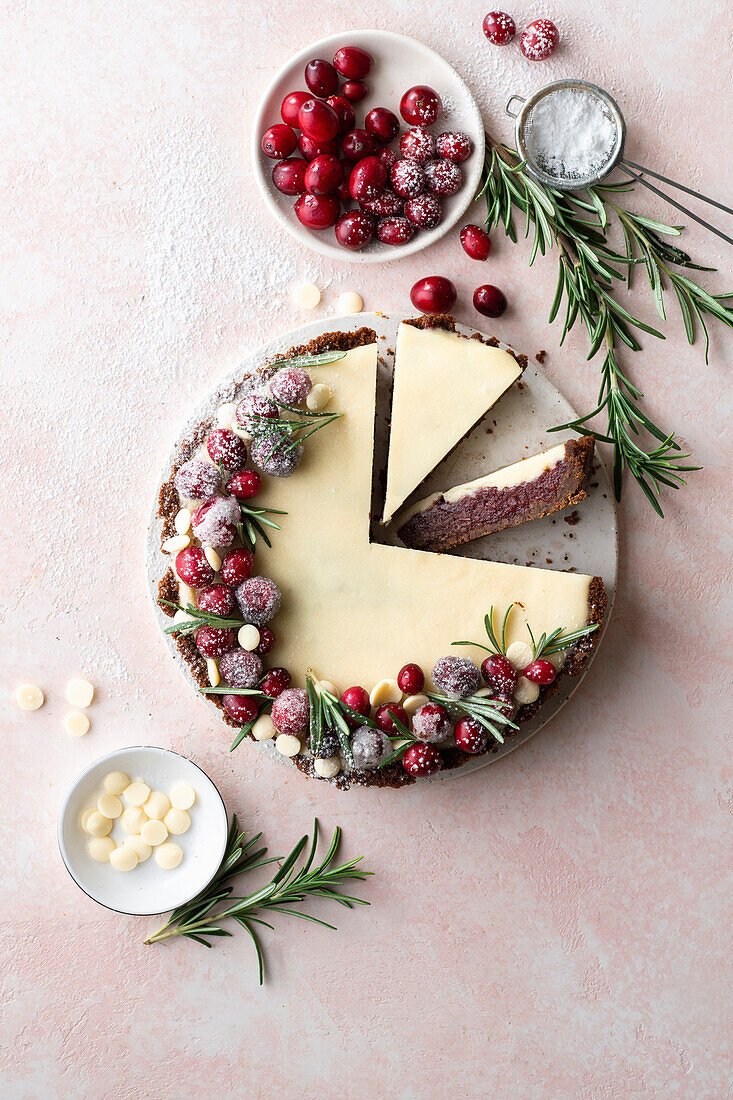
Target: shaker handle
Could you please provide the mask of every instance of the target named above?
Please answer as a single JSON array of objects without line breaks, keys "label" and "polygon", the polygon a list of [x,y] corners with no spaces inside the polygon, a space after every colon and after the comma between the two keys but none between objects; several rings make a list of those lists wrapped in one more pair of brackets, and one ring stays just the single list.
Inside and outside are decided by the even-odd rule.
[{"label": "shaker handle", "polygon": [[525,103],[525,98],[515,94],[510,97],[505,106],[505,113],[514,119],[517,119],[518,112],[511,111],[511,106],[514,101],[518,101],[521,106]]}]

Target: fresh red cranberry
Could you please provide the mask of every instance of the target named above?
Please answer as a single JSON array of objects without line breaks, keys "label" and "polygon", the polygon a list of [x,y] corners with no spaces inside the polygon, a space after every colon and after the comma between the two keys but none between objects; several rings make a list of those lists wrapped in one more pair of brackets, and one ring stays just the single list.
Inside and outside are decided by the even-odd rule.
[{"label": "fresh red cranberry", "polygon": [[522,52],[527,59],[535,61],[545,60],[553,54],[559,43],[560,37],[556,26],[550,19],[542,18],[532,22],[523,30],[520,41],[520,47]]},{"label": "fresh red cranberry", "polygon": [[375,222],[373,216],[365,211],[357,210],[343,213],[336,224],[335,233],[337,241],[341,246],[350,250],[360,250],[367,246],[373,238],[375,230]]},{"label": "fresh red cranberry", "polygon": [[487,232],[480,227],[474,224],[468,224],[462,228],[460,235],[461,245],[468,256],[473,259],[479,261],[485,261],[489,256],[491,249],[491,241]]},{"label": "fresh red cranberry", "polygon": [[392,141],[399,134],[400,122],[396,115],[389,109],[382,107],[376,107],[369,111],[365,118],[365,128],[378,140],[386,144]]},{"label": "fresh red cranberry", "polygon": [[356,202],[369,202],[379,197],[384,190],[387,180],[387,170],[377,156],[369,156],[360,160],[355,166],[350,177],[350,193]]},{"label": "fresh red cranberry", "polygon": [[338,188],[335,195],[343,205],[348,206],[352,201],[349,187],[351,171],[351,165],[348,161],[344,163],[345,172],[345,176]]},{"label": "fresh red cranberry", "polygon": [[246,695],[228,694],[222,696],[222,702],[226,711],[231,718],[243,725],[251,721],[257,717],[258,711],[258,705],[256,701],[256,697]]},{"label": "fresh red cranberry", "polygon": [[364,81],[358,80],[346,81],[342,86],[341,92],[350,102],[355,103],[359,102],[365,98],[369,93],[369,87]]},{"label": "fresh red cranberry", "polygon": [[442,218],[442,207],[439,199],[434,194],[426,193],[407,199],[405,205],[405,215],[417,228],[431,229],[437,226]]},{"label": "fresh red cranberry", "polygon": [[273,169],[272,177],[275,187],[284,194],[295,196],[303,193],[305,189],[305,172],[307,165],[306,161],[300,158],[293,157],[284,160],[277,164]]},{"label": "fresh red cranberry", "polygon": [[425,85],[417,85],[409,89],[402,97],[400,104],[400,112],[405,121],[412,125],[425,125],[429,126],[435,123],[440,113],[442,106],[441,99],[435,90]]},{"label": "fresh red cranberry", "polygon": [[[359,686],[352,686],[344,691],[340,697],[341,702],[364,717],[369,717],[371,708],[369,695],[363,687]],[[346,719],[349,725],[353,728],[359,724],[348,715]]]},{"label": "fresh red cranberry", "polygon": [[341,152],[345,158],[356,163],[366,157],[373,156],[377,153],[376,143],[372,135],[366,130],[362,128],[355,128],[343,136],[341,143]]},{"label": "fresh red cranberry", "polygon": [[428,777],[438,772],[442,767],[442,757],[438,749],[434,745],[418,742],[409,747],[402,756],[402,763],[404,770],[414,777]]},{"label": "fresh red cranberry", "polygon": [[379,158],[388,170],[389,171],[399,158],[398,152],[390,148],[383,148],[378,154]]},{"label": "fresh red cranberry", "polygon": [[306,191],[314,195],[329,195],[335,193],[343,178],[343,164],[335,155],[324,154],[316,157],[307,167],[304,178]]},{"label": "fresh red cranberry", "polygon": [[379,221],[377,228],[377,236],[379,241],[386,244],[395,246],[407,243],[411,240],[414,234],[414,226],[404,217],[395,216],[383,218]]},{"label": "fresh red cranberry", "polygon": [[281,115],[283,122],[292,127],[299,128],[298,115],[299,108],[307,100],[312,98],[312,93],[304,91],[294,91],[287,94],[284,98],[281,105]]},{"label": "fresh red cranberry", "polygon": [[291,681],[291,675],[285,668],[278,667],[268,670],[259,685],[259,689],[271,698],[276,698],[284,691],[290,687]]},{"label": "fresh red cranberry", "polygon": [[473,755],[484,751],[488,742],[488,730],[473,718],[464,716],[457,722],[454,732],[456,746],[465,753]]},{"label": "fresh red cranberry", "polygon": [[314,141],[304,134],[301,134],[298,141],[299,150],[305,160],[309,162],[321,155],[336,155],[340,152],[340,147],[337,140],[333,140],[320,143]]},{"label": "fresh red cranberry", "polygon": [[306,194],[299,197],[295,204],[295,213],[301,223],[310,229],[319,231],[333,226],[339,217],[340,205],[339,201],[333,196],[319,196]]},{"label": "fresh red cranberry", "polygon": [[492,654],[484,660],[481,666],[481,670],[484,681],[489,688],[498,693],[511,697],[516,687],[518,676],[518,672],[503,654]]},{"label": "fresh red cranberry", "polygon": [[435,157],[436,147],[434,136],[424,127],[414,127],[406,132],[400,139],[400,151],[403,157],[422,165]]},{"label": "fresh red cranberry", "polygon": [[236,601],[232,589],[223,583],[215,583],[200,590],[197,595],[197,605],[200,610],[222,617],[230,617],[236,609]]},{"label": "fresh red cranberry", "polygon": [[237,642],[237,634],[234,629],[213,627],[205,624],[197,630],[195,639],[198,650],[205,658],[219,658],[236,646]]},{"label": "fresh red cranberry", "polygon": [[354,128],[355,124],[355,111],[348,99],[341,95],[332,95],[326,100],[327,104],[333,108],[339,119],[339,125],[338,134],[342,135]]},{"label": "fresh red cranberry", "polygon": [[512,698],[505,694],[497,694],[487,700],[506,718],[512,719],[516,708]]},{"label": "fresh red cranberry", "polygon": [[179,578],[186,584],[193,588],[200,588],[211,584],[215,578],[215,573],[205,556],[203,549],[191,546],[186,548],[178,553],[175,560],[175,571]]},{"label": "fresh red cranberry", "polygon": [[361,203],[363,209],[380,217],[389,217],[397,215],[402,212],[404,205],[403,199],[390,190],[386,189],[379,197],[371,201]]},{"label": "fresh red cranberry", "polygon": [[522,674],[529,680],[540,685],[546,685],[550,684],[555,680],[557,673],[555,667],[548,661],[543,659],[539,659],[532,662],[523,670]]},{"label": "fresh red cranberry", "polygon": [[390,172],[390,180],[395,193],[402,198],[409,199],[419,195],[425,190],[425,177],[422,167],[417,161],[407,158],[396,160]]},{"label": "fresh red cranberry", "polygon": [[312,94],[325,99],[337,91],[339,84],[339,78],[336,69],[328,62],[322,59],[313,59],[305,66],[305,81]]},{"label": "fresh red cranberry", "polygon": [[428,162],[424,167],[425,177],[428,190],[442,197],[448,197],[457,193],[463,185],[463,173],[460,167],[452,161],[444,159],[439,159]]},{"label": "fresh red cranberry", "polygon": [[408,726],[408,719],[406,713],[401,705],[392,703],[388,703],[379,707],[376,712],[374,719],[378,727],[385,733],[392,735],[398,735],[399,731],[392,718],[389,712],[392,712],[395,718],[405,726]]},{"label": "fresh red cranberry", "polygon": [[440,157],[459,163],[465,161],[470,155],[472,146],[469,136],[462,132],[445,132],[436,139],[436,151]]},{"label": "fresh red cranberry", "polygon": [[438,314],[448,312],[455,303],[457,295],[455,286],[449,279],[439,276],[430,276],[417,281],[413,286],[410,292],[410,298],[413,306],[422,312],[428,314]]},{"label": "fresh red cranberry", "polygon": [[333,64],[340,74],[348,80],[360,80],[370,72],[373,66],[373,57],[366,51],[356,46],[346,46],[340,48],[336,53],[333,60]]},{"label": "fresh red cranberry", "polygon": [[245,547],[228,551],[222,561],[220,575],[223,582],[233,588],[237,586],[250,577],[254,562],[254,553]]},{"label": "fresh red cranberry", "polygon": [[502,46],[509,43],[516,33],[516,26],[512,17],[503,11],[491,11],[483,18],[483,32],[492,44]]},{"label": "fresh red cranberry", "polygon": [[339,125],[339,118],[335,110],[322,100],[313,98],[305,101],[299,109],[298,114],[299,127],[305,136],[320,144],[330,141],[336,137]]},{"label": "fresh red cranberry", "polygon": [[238,472],[231,477],[227,483],[226,490],[229,494],[240,500],[246,500],[254,498],[260,490],[262,485],[262,480],[260,475],[257,471],[249,470]]},{"label": "fresh red cranberry", "polygon": [[290,157],[297,145],[297,137],[293,129],[288,125],[280,123],[267,128],[262,138],[261,147],[267,157],[278,160]]},{"label": "fresh red cranberry", "polygon": [[258,628],[260,636],[260,640],[257,647],[252,651],[259,656],[262,657],[271,651],[275,643],[275,633],[268,627],[263,625]]},{"label": "fresh red cranberry", "polygon": [[507,307],[507,299],[500,289],[490,284],[485,284],[476,289],[473,296],[474,308],[482,315],[493,318],[498,318],[504,313]]},{"label": "fresh red cranberry", "polygon": [[207,440],[207,450],[209,455],[214,462],[221,462],[224,467],[231,471],[238,471],[244,466],[247,456],[245,442],[230,429],[221,428],[212,430]]},{"label": "fresh red cranberry", "polygon": [[423,689],[425,682],[425,678],[424,673],[420,666],[414,663],[407,663],[399,672],[397,678],[397,682],[400,689],[405,695],[414,695],[420,693]]}]

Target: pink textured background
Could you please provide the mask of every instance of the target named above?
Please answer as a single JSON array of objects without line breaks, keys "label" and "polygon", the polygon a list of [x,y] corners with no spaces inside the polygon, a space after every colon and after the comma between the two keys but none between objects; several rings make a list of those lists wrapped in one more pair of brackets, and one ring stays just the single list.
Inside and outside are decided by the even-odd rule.
[{"label": "pink textured background", "polygon": [[[342,289],[359,288],[368,308],[409,308],[407,289],[420,274],[448,273],[461,288],[460,320],[475,324],[469,293],[483,277],[504,287],[512,307],[492,331],[530,353],[547,348],[549,376],[585,411],[596,397],[597,369],[584,364],[585,338],[577,332],[562,353],[546,319],[556,267],[551,259],[526,272],[526,250],[495,237],[495,252],[485,269],[466,261],[455,238],[403,264],[365,271],[302,253],[268,220],[255,191],[248,157],[249,121],[264,85],[286,56],[317,36],[355,24],[404,30],[439,48],[470,82],[492,131],[509,136],[502,106],[509,94],[566,74],[593,78],[616,94],[629,119],[629,155],[716,192],[725,185],[732,84],[724,3],[580,2],[513,8],[518,24],[540,14],[556,15],[565,41],[556,59],[541,66],[487,45],[479,26],[488,3],[364,0],[361,4],[195,0],[7,1],[2,6],[0,287],[3,408],[10,454],[4,466],[3,654],[2,971],[0,1082],[10,1098],[231,1097],[722,1097],[728,1094],[729,944],[725,932],[726,838],[733,802],[724,704],[731,642],[724,573],[731,553],[719,509],[730,498],[730,475],[721,464],[729,423],[720,395],[730,367],[730,341],[714,326],[710,366],[685,344],[674,304],[666,340],[626,360],[658,422],[678,430],[704,468],[687,490],[666,497],[666,521],[656,519],[630,485],[621,510],[622,572],[614,621],[581,693],[552,726],[502,763],[452,783],[396,793],[338,792],[289,773],[245,748],[230,757],[227,734],[184,687],[152,623],[143,570],[144,529],[160,463],[192,401],[250,346],[301,321],[288,291],[306,277],[325,285],[324,313]],[[54,845],[56,812],[68,784],[85,763],[117,745],[157,742],[189,754],[208,770],[249,829],[262,829],[274,853],[284,853],[317,813],[326,827],[344,826],[348,855],[363,853],[377,876],[366,889],[372,908],[336,915],[339,934],[282,918],[268,943],[269,983],[258,990],[251,947],[243,933],[207,952],[194,943],[143,948],[150,922],[105,913],[75,889]],[[85,673],[99,686],[91,734],[79,742],[63,733],[64,683]],[[721,271],[708,285],[729,290],[731,251],[694,229],[684,239]],[[14,686],[27,678],[44,686],[48,705],[35,715],[17,711]],[[669,217],[654,200],[635,204]]]}]

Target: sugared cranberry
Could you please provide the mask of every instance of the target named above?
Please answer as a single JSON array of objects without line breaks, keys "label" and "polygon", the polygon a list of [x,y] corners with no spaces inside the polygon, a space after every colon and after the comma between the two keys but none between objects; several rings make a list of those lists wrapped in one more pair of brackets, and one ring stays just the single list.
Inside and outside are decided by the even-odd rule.
[{"label": "sugared cranberry", "polygon": [[399,158],[398,152],[390,148],[383,148],[377,155],[389,172]]},{"label": "sugared cranberry", "polygon": [[279,667],[270,669],[266,672],[259,685],[259,689],[265,694],[274,699],[278,697],[281,693],[290,687],[291,681],[291,675],[285,668]]},{"label": "sugared cranberry", "polygon": [[438,660],[433,668],[431,675],[432,680],[436,687],[446,696],[453,699],[463,698],[472,695],[478,689],[481,679],[481,675],[478,668],[469,659],[453,656],[447,656]]},{"label": "sugared cranberry", "polygon": [[440,157],[459,163],[465,161],[471,153],[471,141],[467,134],[460,132],[445,132],[436,139],[436,151]]},{"label": "sugared cranberry", "polygon": [[241,509],[237,501],[232,497],[216,496],[204,501],[192,515],[191,522],[193,532],[203,545],[213,547],[225,547],[230,545],[236,534],[237,526],[241,521]]},{"label": "sugared cranberry", "polygon": [[214,581],[215,573],[205,556],[204,551],[199,547],[190,546],[179,552],[175,560],[175,571],[179,578],[186,584],[193,588],[199,588],[209,585]]},{"label": "sugared cranberry", "polygon": [[375,156],[377,149],[376,142],[371,134],[363,128],[356,128],[345,134],[341,142],[341,152],[345,158],[356,163],[366,157]]},{"label": "sugared cranberry", "polygon": [[215,583],[200,590],[197,595],[197,605],[200,610],[222,617],[230,617],[236,609],[236,603],[232,589],[225,584]]},{"label": "sugared cranberry", "polygon": [[509,43],[516,33],[516,26],[512,17],[503,11],[491,11],[483,18],[483,32],[492,44],[502,46]]},{"label": "sugared cranberry", "polygon": [[494,691],[511,697],[516,687],[518,676],[517,671],[505,656],[501,654],[492,654],[484,660],[481,666],[481,671],[485,684]]},{"label": "sugared cranberry", "polygon": [[272,126],[267,129],[262,137],[261,148],[267,157],[279,160],[290,157],[297,145],[297,137],[293,129],[288,125],[281,123]]},{"label": "sugared cranberry", "polygon": [[176,488],[181,495],[188,498],[199,499],[210,496],[218,492],[221,487],[221,476],[218,467],[198,459],[191,459],[180,467],[174,478]]},{"label": "sugared cranberry", "polygon": [[258,711],[258,705],[254,696],[242,695],[232,695],[228,694],[222,696],[222,703],[229,716],[237,722],[244,725],[256,718]]},{"label": "sugared cranberry", "polygon": [[369,87],[364,81],[358,80],[346,81],[342,86],[341,92],[350,102],[355,103],[359,102],[365,98],[369,93]]},{"label": "sugared cranberry", "polygon": [[220,628],[204,625],[197,630],[195,639],[198,650],[205,658],[221,658],[237,644],[237,635],[235,630],[227,628]]},{"label": "sugared cranberry", "polygon": [[402,667],[397,677],[397,682],[400,689],[405,695],[414,695],[420,693],[424,687],[425,681],[424,673],[421,667],[414,663],[409,663]]},{"label": "sugared cranberry", "polygon": [[340,211],[340,203],[334,196],[327,196],[313,195],[306,193],[297,200],[294,207],[296,215],[303,225],[312,230],[321,231],[334,225],[338,218]]},{"label": "sugared cranberry", "polygon": [[305,188],[310,193],[316,195],[329,195],[335,193],[343,178],[343,165],[336,156],[326,154],[315,157],[307,166],[304,177]]},{"label": "sugared cranberry", "polygon": [[398,735],[399,731],[393,720],[390,711],[401,724],[407,727],[408,721],[406,713],[401,705],[393,703],[388,703],[379,707],[376,712],[374,719],[378,727],[385,733],[392,735]]},{"label": "sugared cranberry", "polygon": [[456,746],[465,753],[473,755],[484,751],[488,741],[488,730],[473,718],[464,716],[457,723],[454,732]]},{"label": "sugared cranberry", "polygon": [[437,747],[421,742],[417,742],[406,750],[402,758],[402,763],[404,770],[414,777],[428,777],[438,772],[442,767],[442,757]]},{"label": "sugared cranberry", "polygon": [[275,643],[275,636],[272,630],[266,626],[259,626],[260,641],[253,652],[262,657],[269,653],[272,649]]},{"label": "sugared cranberry", "polygon": [[473,300],[474,308],[482,315],[493,318],[497,318],[503,314],[507,307],[507,300],[501,289],[488,283],[479,287],[474,291]]},{"label": "sugared cranberry", "polygon": [[272,175],[273,183],[280,192],[289,195],[301,195],[305,189],[305,173],[307,166],[307,162],[301,158],[291,157],[274,166]]},{"label": "sugared cranberry", "polygon": [[387,170],[377,156],[369,156],[360,160],[355,166],[350,177],[350,193],[356,202],[368,202],[378,198],[384,190],[387,180]]},{"label": "sugared cranberry", "polygon": [[414,735],[419,739],[428,743],[439,743],[446,740],[451,732],[451,725],[448,713],[442,705],[435,703],[426,703],[417,710],[413,717],[412,724]]},{"label": "sugared cranberry", "polygon": [[271,712],[272,721],[278,732],[297,736],[304,733],[308,727],[309,717],[309,702],[307,693],[304,689],[288,688],[279,695],[273,704]]},{"label": "sugared cranberry", "polygon": [[409,242],[414,234],[414,226],[404,217],[383,217],[379,222],[377,228],[377,236],[379,241],[388,245],[397,246]]},{"label": "sugared cranberry", "polygon": [[453,196],[463,186],[463,173],[460,167],[452,161],[445,159],[439,159],[428,162],[424,167],[425,176],[428,190],[442,197]]},{"label": "sugared cranberry", "polygon": [[220,664],[219,669],[222,676],[229,686],[241,688],[256,688],[262,675],[262,661],[256,654],[238,647],[225,655]]},{"label": "sugared cranberry", "polygon": [[553,54],[559,43],[560,37],[556,26],[550,19],[542,18],[532,22],[523,30],[520,41],[520,47],[522,52],[527,59],[535,61],[545,60]]},{"label": "sugared cranberry", "polygon": [[281,605],[281,593],[276,584],[269,578],[261,576],[255,576],[246,580],[237,587],[235,594],[242,614],[245,621],[258,627],[268,622],[278,611]]},{"label": "sugared cranberry", "polygon": [[221,428],[212,430],[207,440],[207,452],[214,462],[221,462],[224,467],[231,471],[240,470],[245,464],[247,456],[246,447],[244,441],[232,431],[228,429]]},{"label": "sugared cranberry", "polygon": [[364,202],[360,205],[367,211],[380,217],[391,217],[401,213],[404,205],[403,199],[390,190],[385,188],[385,191],[377,198],[369,202]]},{"label": "sugared cranberry", "polygon": [[[368,717],[371,709],[369,695],[363,687],[359,686],[352,686],[344,691],[340,696],[341,702],[364,717]],[[347,715],[347,721],[352,728],[359,724],[355,720]]]},{"label": "sugared cranberry", "polygon": [[390,178],[393,189],[398,196],[407,199],[413,198],[420,195],[425,190],[425,177],[422,167],[417,161],[407,158],[396,160],[390,172]]},{"label": "sugared cranberry", "polygon": [[389,109],[382,107],[375,107],[366,114],[365,121],[365,128],[378,140],[386,144],[392,141],[398,133],[400,128],[400,122],[396,115]]},{"label": "sugared cranberry", "polygon": [[310,393],[313,385],[310,375],[303,368],[292,366],[284,366],[276,372],[270,383],[270,391],[277,400],[287,405],[296,405],[302,403]]},{"label": "sugared cranberry", "polygon": [[353,46],[346,46],[340,48],[336,53],[333,60],[333,65],[340,74],[348,80],[360,80],[371,71],[373,64],[373,58],[368,52],[359,47]]},{"label": "sugared cranberry", "polygon": [[304,134],[301,134],[298,141],[298,146],[301,153],[306,162],[310,162],[318,156],[323,155],[337,155],[340,151],[340,146],[337,139],[323,142],[316,142]]},{"label": "sugared cranberry", "polygon": [[337,91],[339,83],[338,74],[333,65],[322,59],[313,59],[305,66],[305,81],[312,94],[325,99]]},{"label": "sugared cranberry", "polygon": [[491,241],[488,233],[480,227],[474,224],[468,224],[462,228],[460,235],[461,245],[468,256],[473,259],[479,261],[485,261],[489,256],[491,249]]},{"label": "sugared cranberry", "polygon": [[373,238],[375,230],[375,221],[372,215],[363,210],[355,211],[345,212],[338,220],[335,230],[336,239],[341,246],[350,250],[360,250],[367,246]]},{"label": "sugared cranberry", "polygon": [[442,207],[439,199],[434,194],[425,193],[407,200],[405,204],[405,215],[417,228],[431,229],[437,226],[442,218]]},{"label": "sugared cranberry", "polygon": [[237,473],[232,476],[227,483],[226,490],[229,494],[240,500],[246,500],[254,498],[260,490],[262,485],[262,479],[258,472],[251,470],[245,470]]},{"label": "sugared cranberry", "polygon": [[440,113],[442,106],[441,99],[435,90],[425,85],[417,85],[409,89],[402,97],[400,104],[400,112],[405,121],[412,125],[422,125],[429,126],[435,123]]},{"label": "sugared cranberry", "polygon": [[348,99],[341,95],[334,95],[327,98],[326,103],[333,108],[339,119],[339,125],[338,134],[342,135],[354,128],[355,122],[355,111]]},{"label": "sugared cranberry", "polygon": [[220,570],[221,579],[227,585],[233,588],[239,585],[250,577],[254,562],[254,555],[252,551],[246,548],[238,548],[227,552],[224,556]]},{"label": "sugared cranberry", "polygon": [[448,312],[455,303],[457,295],[455,286],[449,279],[439,276],[430,276],[417,281],[413,286],[410,292],[410,299],[415,308],[426,314],[434,313],[438,314]]},{"label": "sugared cranberry", "polygon": [[251,444],[251,457],[254,464],[263,472],[273,477],[282,478],[288,478],[294,473],[302,459],[304,448],[302,444],[296,444],[287,436],[279,437],[272,435],[262,435]]},{"label": "sugared cranberry", "polygon": [[540,685],[546,685],[550,684],[555,680],[557,673],[555,667],[548,661],[543,659],[539,659],[532,662],[523,670],[522,674],[529,680]]},{"label": "sugared cranberry", "polygon": [[339,118],[335,110],[322,100],[311,98],[302,104],[298,112],[298,123],[303,134],[318,143],[328,142],[335,138],[338,131]]},{"label": "sugared cranberry", "polygon": [[400,151],[403,157],[421,164],[425,164],[435,156],[436,148],[435,140],[430,131],[423,127],[414,127],[406,132],[400,139]]},{"label": "sugared cranberry", "polygon": [[284,98],[281,105],[281,115],[283,122],[292,127],[299,127],[298,112],[300,107],[304,102],[312,97],[311,92],[301,91],[294,91],[287,94]]},{"label": "sugared cranberry", "polygon": [[265,430],[261,419],[278,419],[279,411],[275,402],[268,398],[257,394],[248,394],[238,404],[235,411],[237,423],[252,435],[256,435]]},{"label": "sugared cranberry", "polygon": [[354,759],[354,768],[361,770],[375,769],[385,759],[392,753],[392,746],[390,740],[382,731],[371,728],[362,727],[354,732],[351,741],[352,754]]}]

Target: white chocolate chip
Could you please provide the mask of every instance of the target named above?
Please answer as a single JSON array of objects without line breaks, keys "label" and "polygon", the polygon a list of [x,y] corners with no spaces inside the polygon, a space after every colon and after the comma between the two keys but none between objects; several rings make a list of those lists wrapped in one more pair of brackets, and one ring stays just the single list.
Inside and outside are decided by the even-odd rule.
[{"label": "white chocolate chip", "polygon": [[206,658],[207,676],[209,683],[211,687],[217,687],[220,682],[220,676],[218,666],[216,660],[213,658]]},{"label": "white chocolate chip", "polygon": [[179,845],[173,842],[167,842],[157,847],[155,851],[155,858],[156,862],[162,869],[171,870],[179,866],[183,858],[183,851]]},{"label": "white chocolate chip", "polygon": [[293,292],[293,296],[295,303],[299,308],[311,310],[316,309],[321,300],[321,293],[318,287],[312,283],[305,283],[297,286]]},{"label": "white chocolate chip", "polygon": [[275,745],[276,749],[281,755],[291,758],[297,755],[301,750],[301,744],[299,739],[293,735],[285,734],[281,734],[276,738]]},{"label": "white chocolate chip", "polygon": [[141,829],[140,834],[144,842],[154,847],[159,845],[165,842],[168,836],[168,830],[166,826],[161,820],[151,819],[144,823]]},{"label": "white chocolate chip", "polygon": [[172,625],[180,625],[187,622],[191,622],[191,615],[187,611],[177,610],[173,616]]},{"label": "white chocolate chip", "polygon": [[180,782],[175,784],[171,791],[170,798],[171,805],[176,809],[183,810],[188,810],[195,804],[196,798],[196,793],[193,787],[189,784],[185,782]]},{"label": "white chocolate chip", "polygon": [[363,312],[363,300],[357,292],[353,291],[346,291],[339,296],[336,307],[336,313],[343,315]]},{"label": "white chocolate chip", "polygon": [[387,678],[379,681],[373,688],[370,694],[370,703],[372,707],[377,707],[387,703],[398,703],[402,697],[402,692],[398,685],[396,680]]},{"label": "white chocolate chip", "polygon": [[222,561],[220,556],[214,548],[210,546],[206,546],[204,549],[204,554],[209,564],[214,571],[218,573],[221,568]]},{"label": "white chocolate chip", "polygon": [[117,795],[121,795],[125,788],[130,785],[130,779],[128,775],[119,771],[115,771],[107,774],[103,781],[103,788],[106,793]]},{"label": "white chocolate chip", "polygon": [[259,741],[263,741],[273,738],[277,732],[269,714],[261,714],[255,721],[252,726],[251,731],[255,739]]},{"label": "white chocolate chip", "polygon": [[80,711],[75,711],[68,715],[64,722],[65,727],[68,733],[72,736],[79,737],[87,734],[91,724],[89,718],[85,714]]},{"label": "white chocolate chip", "polygon": [[506,657],[514,668],[519,671],[527,667],[533,660],[533,649],[528,643],[517,641],[510,644],[506,651]]},{"label": "white chocolate chip", "polygon": [[118,871],[125,872],[133,870],[138,864],[139,860],[135,849],[126,843],[110,852],[109,863]]},{"label": "white chocolate chip", "polygon": [[429,702],[428,696],[421,694],[407,696],[402,705],[408,716],[412,716],[422,706]]},{"label": "white chocolate chip", "polygon": [[183,507],[177,513],[174,520],[174,526],[178,535],[186,535],[190,531],[192,515],[190,509]]},{"label": "white chocolate chip", "polygon": [[539,685],[529,680],[525,676],[520,676],[513,696],[519,705],[531,704],[537,700],[540,692]]},{"label": "white chocolate chip", "polygon": [[216,420],[219,427],[231,429],[236,423],[236,412],[237,402],[226,402],[219,406],[216,413]]},{"label": "white chocolate chip", "polygon": [[84,831],[88,831],[87,826],[88,821],[91,814],[98,811],[93,807],[84,811],[81,817],[80,822],[81,826]]},{"label": "white chocolate chip", "polygon": [[497,693],[491,689],[487,687],[482,687],[475,692],[475,697],[480,698],[485,698],[492,697]]},{"label": "white chocolate chip", "polygon": [[141,807],[144,805],[151,793],[150,788],[142,780],[137,780],[130,784],[123,792],[123,796],[128,806],[137,807]]},{"label": "white chocolate chip", "polygon": [[139,862],[143,862],[149,858],[152,853],[152,846],[144,841],[140,835],[136,835],[125,838],[124,845],[132,848],[135,852]]},{"label": "white chocolate chip", "polygon": [[170,801],[167,795],[159,791],[153,791],[143,806],[143,811],[149,819],[163,820],[170,807]]},{"label": "white chocolate chip", "polygon": [[20,707],[25,710],[36,710],[43,706],[45,699],[43,691],[35,685],[29,684],[18,686],[16,693],[16,698]]},{"label": "white chocolate chip", "polygon": [[323,410],[329,403],[331,396],[331,392],[328,385],[321,383],[316,383],[306,398],[306,405],[309,410],[315,412]]},{"label": "white chocolate chip", "polygon": [[341,769],[341,762],[338,754],[326,759],[315,759],[314,764],[314,771],[320,777],[326,779],[330,779],[336,776]]},{"label": "white chocolate chip", "polygon": [[189,605],[196,607],[197,605],[194,590],[187,585],[187,584],[179,579],[178,582],[179,587],[178,598],[178,603],[185,608]]},{"label": "white chocolate chip", "polygon": [[82,678],[70,680],[66,688],[66,697],[68,702],[73,706],[77,708],[84,709],[90,705],[94,697],[94,685],[89,681]]},{"label": "white chocolate chip", "polygon": [[549,661],[557,671],[560,671],[565,665],[567,658],[567,650],[560,650],[545,657],[545,659]]},{"label": "white chocolate chip", "polygon": [[86,826],[86,830],[89,835],[93,837],[100,837],[107,836],[111,831],[113,827],[113,821],[106,817],[97,810],[88,815]]},{"label": "white chocolate chip", "polygon": [[331,681],[325,680],[320,680],[318,683],[318,688],[333,695],[337,698],[339,697],[338,689],[336,687]]},{"label": "white chocolate chip", "polygon": [[108,836],[91,838],[87,846],[87,850],[90,856],[94,861],[102,863],[109,862],[110,856],[115,849],[115,842]]},{"label": "white chocolate chip", "polygon": [[171,808],[165,816],[164,820],[164,824],[170,834],[175,835],[181,835],[190,829],[191,821],[190,815],[186,811],[174,808]]},{"label": "white chocolate chip", "polygon": [[178,534],[167,539],[162,543],[162,550],[170,554],[177,553],[186,548],[191,544],[191,540],[188,534]]},{"label": "white chocolate chip", "polygon": [[97,806],[98,812],[108,819],[115,819],[121,816],[123,808],[120,798],[113,794],[105,793],[100,796]]},{"label": "white chocolate chip", "polygon": [[120,819],[121,826],[124,832],[133,835],[139,834],[142,826],[146,820],[146,816],[141,807],[136,806],[132,807],[127,807],[123,812]]},{"label": "white chocolate chip", "polygon": [[238,630],[238,641],[240,646],[245,650],[251,652],[255,650],[260,642],[260,633],[256,626],[249,624],[245,624]]}]

